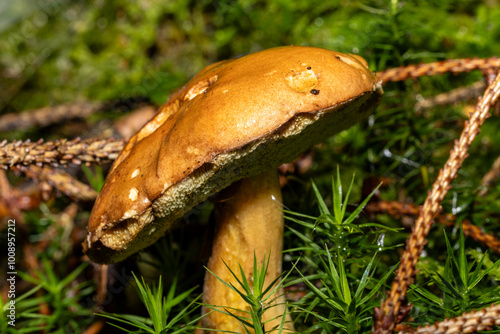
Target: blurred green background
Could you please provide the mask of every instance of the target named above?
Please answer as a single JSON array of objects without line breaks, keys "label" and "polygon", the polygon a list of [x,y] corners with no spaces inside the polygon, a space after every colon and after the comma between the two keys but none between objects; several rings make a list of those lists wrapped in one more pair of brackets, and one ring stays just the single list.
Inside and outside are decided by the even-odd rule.
[{"label": "blurred green background", "polygon": [[0,9],[0,109],[2,113],[83,100],[110,100],[127,97],[147,97],[159,104],[164,102],[171,91],[184,83],[207,64],[280,45],[309,45],[362,55],[367,59],[374,70],[411,63],[461,57],[487,57],[500,54],[500,9],[497,1],[328,1],[322,0],[300,1],[281,0],[201,1],[175,0],[107,1],[31,0],[9,1],[3,0]]}]

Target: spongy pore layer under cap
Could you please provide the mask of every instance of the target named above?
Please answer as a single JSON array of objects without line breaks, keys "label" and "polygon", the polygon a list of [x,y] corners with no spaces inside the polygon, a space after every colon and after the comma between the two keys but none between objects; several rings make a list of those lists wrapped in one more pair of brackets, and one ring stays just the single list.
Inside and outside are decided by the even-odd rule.
[{"label": "spongy pore layer under cap", "polygon": [[131,139],[115,163],[97,200],[90,218],[86,253],[97,262],[116,262],[149,245],[161,237],[174,221],[199,203],[237,180],[277,166],[294,158],[312,145],[358,122],[374,110],[382,93],[377,79],[368,68],[363,58],[318,48],[291,46],[269,49],[236,59],[216,63],[204,69],[179,91],[159,110],[158,114]]}]

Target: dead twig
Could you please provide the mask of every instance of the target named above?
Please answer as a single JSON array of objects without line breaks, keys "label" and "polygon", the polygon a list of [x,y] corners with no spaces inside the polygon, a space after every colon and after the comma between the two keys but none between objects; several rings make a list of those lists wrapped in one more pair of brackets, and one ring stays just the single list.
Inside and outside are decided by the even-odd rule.
[{"label": "dead twig", "polygon": [[[399,219],[403,216],[412,216],[417,217],[420,213],[420,207],[413,204],[408,204],[392,201],[382,201],[370,203],[365,207],[365,211],[369,213],[383,213],[391,215],[391,216]],[[461,221],[464,235],[470,237],[488,247],[493,251],[500,254],[500,240],[493,235],[486,232],[468,220]],[[456,217],[451,214],[443,214],[445,215],[440,215],[436,218],[437,222],[446,226],[455,226],[456,222]]]},{"label": "dead twig", "polygon": [[469,313],[465,313],[461,316],[450,319],[446,319],[433,325],[428,325],[424,327],[420,327],[413,331],[402,331],[398,333],[402,334],[410,333],[417,334],[448,334],[471,333],[487,330],[491,330],[492,327],[496,326],[500,326],[500,304],[497,304],[478,311],[474,311]]},{"label": "dead twig", "polygon": [[84,119],[96,112],[105,108],[109,104],[102,102],[83,102],[81,103],[67,104],[56,106],[51,106],[38,109],[30,110],[24,112],[7,114],[0,117],[0,131],[25,130],[34,127],[42,127],[57,123],[61,123],[72,119],[79,118]]},{"label": "dead twig", "polygon": [[479,81],[468,87],[461,87],[445,93],[440,94],[436,96],[430,98],[426,98],[420,101],[415,104],[415,108],[416,112],[421,112],[424,110],[432,108],[438,106],[454,104],[466,100],[470,100],[479,97],[484,91],[486,87],[486,83],[482,81]]},{"label": "dead twig", "polygon": [[447,72],[456,73],[468,72],[474,70],[480,70],[488,72],[494,69],[500,68],[500,59],[496,57],[490,57],[492,58],[477,59],[479,58],[456,59],[446,60],[438,62],[420,64],[388,69],[383,71],[377,72],[377,76],[382,80],[384,84],[390,81],[402,81],[408,79],[414,79],[423,76],[429,76],[443,74]]},{"label": "dead twig", "polygon": [[38,165],[36,166],[48,165],[57,166],[71,163],[75,164],[88,163],[104,163],[114,161],[124,146],[124,140],[109,139],[105,140],[93,139],[82,140],[78,138],[73,140],[62,139],[54,141],[44,142],[42,139],[36,142],[26,141],[14,141],[10,143],[5,140],[0,143],[0,168],[6,169],[18,166]]},{"label": "dead twig", "polygon": [[481,197],[485,197],[487,193],[489,188],[500,176],[500,157],[498,157],[494,162],[491,168],[484,176],[481,182],[480,189],[479,193],[477,194]]},{"label": "dead twig", "polygon": [[25,172],[27,176],[34,179],[39,184],[46,184],[57,189],[66,195],[73,199],[88,201],[93,201],[97,196],[97,192],[88,185],[77,180],[63,170],[54,169],[46,166],[42,167],[31,165],[32,166],[20,168],[24,172]]}]

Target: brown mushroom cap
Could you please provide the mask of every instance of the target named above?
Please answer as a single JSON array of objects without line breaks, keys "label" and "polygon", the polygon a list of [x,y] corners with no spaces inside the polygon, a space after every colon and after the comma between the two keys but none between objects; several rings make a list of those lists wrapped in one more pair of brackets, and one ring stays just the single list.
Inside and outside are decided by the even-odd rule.
[{"label": "brown mushroom cap", "polygon": [[362,58],[319,48],[291,46],[270,49],[232,60],[216,63],[204,69],[170,99],[152,120],[131,139],[115,163],[93,208],[88,226],[87,253],[94,261],[107,263],[119,261],[156,241],[179,218],[196,205],[235,181],[278,166],[284,162],[290,161],[313,144],[357,123],[375,109],[382,94],[378,80],[371,72]]}]

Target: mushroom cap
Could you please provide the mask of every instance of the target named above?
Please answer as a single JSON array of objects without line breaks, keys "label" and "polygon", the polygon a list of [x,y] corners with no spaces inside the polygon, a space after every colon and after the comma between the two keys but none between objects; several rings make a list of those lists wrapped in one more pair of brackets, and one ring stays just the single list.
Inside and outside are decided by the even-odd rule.
[{"label": "mushroom cap", "polygon": [[93,208],[89,221],[86,252],[93,261],[104,263],[117,262],[155,242],[178,219],[199,203],[238,180],[253,175],[291,160],[315,143],[353,125],[374,111],[382,94],[379,80],[368,68],[366,63],[361,57],[313,47],[290,46],[274,48],[208,66],[172,96],[151,121],[146,124],[127,144],[113,166]]}]

